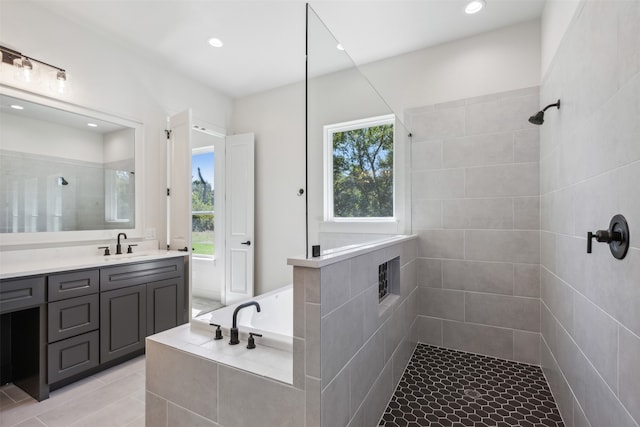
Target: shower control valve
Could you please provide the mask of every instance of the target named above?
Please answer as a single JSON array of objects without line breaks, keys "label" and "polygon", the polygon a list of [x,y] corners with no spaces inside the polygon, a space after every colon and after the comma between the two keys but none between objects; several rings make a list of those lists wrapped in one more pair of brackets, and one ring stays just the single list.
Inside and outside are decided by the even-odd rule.
[{"label": "shower control valve", "polygon": [[599,230],[595,232],[587,232],[587,253],[592,253],[592,242],[595,237],[597,242],[601,242],[608,243],[613,256],[618,259],[623,259],[626,255],[629,245],[629,228],[625,218],[621,215],[616,215],[610,220],[609,230]]}]

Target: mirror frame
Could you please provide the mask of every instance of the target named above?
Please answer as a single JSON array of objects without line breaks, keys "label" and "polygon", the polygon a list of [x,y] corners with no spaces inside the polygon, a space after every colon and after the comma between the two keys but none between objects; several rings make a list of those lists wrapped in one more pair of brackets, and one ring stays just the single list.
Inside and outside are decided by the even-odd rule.
[{"label": "mirror frame", "polygon": [[125,232],[131,238],[144,238],[144,215],[143,190],[145,186],[145,175],[143,155],[144,151],[144,125],[140,122],[96,110],[45,96],[0,84],[0,94],[43,105],[49,107],[106,121],[134,129],[134,140],[135,170],[136,174],[135,185],[135,227],[130,229],[89,230],[75,231],[45,232],[10,233],[0,234],[0,247],[41,244],[101,241],[113,239],[120,232]]}]

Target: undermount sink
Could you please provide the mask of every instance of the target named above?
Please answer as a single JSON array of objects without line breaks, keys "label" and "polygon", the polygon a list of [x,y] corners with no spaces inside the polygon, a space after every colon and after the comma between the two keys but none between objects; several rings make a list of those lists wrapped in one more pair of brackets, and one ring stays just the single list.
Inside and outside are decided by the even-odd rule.
[{"label": "undermount sink", "polygon": [[144,257],[149,256],[157,256],[162,254],[158,252],[159,253],[135,253],[131,254],[113,255],[105,256],[103,257],[103,261],[108,262],[115,262],[128,260],[134,258]]}]

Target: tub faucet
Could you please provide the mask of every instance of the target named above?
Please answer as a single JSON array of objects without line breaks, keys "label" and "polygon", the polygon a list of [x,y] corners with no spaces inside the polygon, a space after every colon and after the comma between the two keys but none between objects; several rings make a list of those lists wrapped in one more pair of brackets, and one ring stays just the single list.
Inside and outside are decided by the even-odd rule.
[{"label": "tub faucet", "polygon": [[127,235],[126,234],[121,232],[117,236],[116,255],[121,254],[122,254],[122,251],[120,239],[121,236],[124,236],[124,239],[127,239]]},{"label": "tub faucet", "polygon": [[230,331],[230,339],[229,344],[234,345],[239,344],[238,334],[237,321],[237,316],[238,312],[242,309],[250,306],[255,305],[257,312],[260,312],[261,310],[259,303],[255,301],[251,301],[240,305],[234,310],[233,314],[233,318],[232,327]]}]

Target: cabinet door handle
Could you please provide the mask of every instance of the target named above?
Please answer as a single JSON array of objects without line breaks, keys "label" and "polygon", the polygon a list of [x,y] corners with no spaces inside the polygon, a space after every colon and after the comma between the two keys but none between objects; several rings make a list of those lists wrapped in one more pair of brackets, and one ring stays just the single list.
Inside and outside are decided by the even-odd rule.
[{"label": "cabinet door handle", "polygon": [[245,245],[250,246],[251,245],[251,241],[249,240],[245,241],[247,242],[241,242],[242,245]]}]

